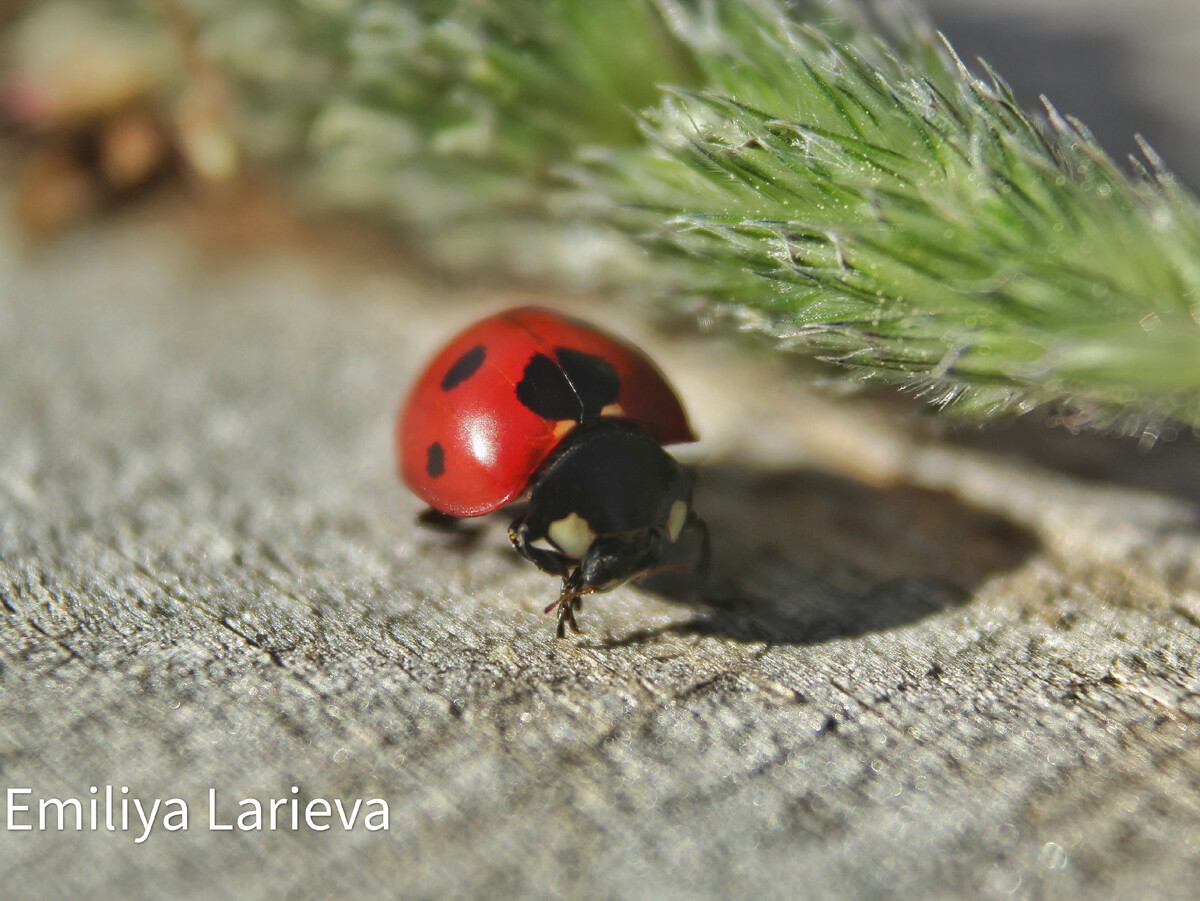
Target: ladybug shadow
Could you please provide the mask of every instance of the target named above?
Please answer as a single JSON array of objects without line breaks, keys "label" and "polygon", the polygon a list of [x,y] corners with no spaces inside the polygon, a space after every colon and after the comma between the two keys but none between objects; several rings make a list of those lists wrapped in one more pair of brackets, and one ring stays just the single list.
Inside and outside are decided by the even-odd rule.
[{"label": "ladybug shadow", "polygon": [[696,488],[695,510],[709,522],[713,551],[707,584],[698,600],[694,581],[664,576],[644,580],[641,587],[669,600],[701,605],[697,617],[658,630],[641,630],[605,644],[639,644],[664,634],[710,635],[755,642],[811,644],[900,627],[966,603],[984,580],[1019,567],[1040,548],[1034,534],[1000,515],[971,505],[949,493],[910,486],[876,487],[827,473],[805,470],[768,473],[720,463],[705,469]]},{"label": "ladybug shadow", "polygon": [[1045,416],[1029,416],[999,423],[985,429],[963,428],[949,432],[946,439],[960,446],[1018,459],[1046,470],[1086,482],[1113,485],[1148,492],[1187,502],[1194,509],[1196,525],[1200,528],[1200,435],[1183,427],[1166,427],[1163,439],[1148,444],[1137,437],[1117,436],[1095,432],[1073,433],[1064,428],[1049,428]]}]

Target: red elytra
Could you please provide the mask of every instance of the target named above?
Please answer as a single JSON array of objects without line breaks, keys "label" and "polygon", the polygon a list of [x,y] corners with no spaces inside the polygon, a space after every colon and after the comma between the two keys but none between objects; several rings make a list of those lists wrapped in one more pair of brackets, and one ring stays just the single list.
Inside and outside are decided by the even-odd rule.
[{"label": "red elytra", "polygon": [[477,322],[452,339],[432,360],[416,382],[397,418],[396,439],[400,478],[436,511],[464,518],[489,513],[518,498],[558,444],[578,424],[602,417],[634,421],[661,445],[696,441],[680,400],[659,369],[636,346],[588,324],[546,309],[526,307],[506,311]]}]

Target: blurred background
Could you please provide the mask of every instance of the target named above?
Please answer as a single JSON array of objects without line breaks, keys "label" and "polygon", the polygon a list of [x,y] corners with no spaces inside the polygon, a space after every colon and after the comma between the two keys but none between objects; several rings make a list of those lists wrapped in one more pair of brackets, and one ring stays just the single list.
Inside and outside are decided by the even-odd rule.
[{"label": "blurred background", "polygon": [[1133,4],[1118,0],[1008,0],[1002,4],[983,0],[929,0],[924,5],[936,26],[948,36],[964,60],[984,57],[1008,80],[1027,109],[1041,108],[1037,97],[1045,93],[1061,111],[1083,120],[1113,157],[1121,158],[1137,150],[1132,135],[1140,132],[1168,161],[1174,172],[1195,190],[1200,181],[1200,96],[1195,88],[1200,82],[1200,4],[1185,0],[1147,0]]},{"label": "blurred background", "polygon": [[[255,40],[275,40],[272,31],[254,34],[256,3],[227,8],[214,0],[195,5],[208,17],[202,31],[182,0],[11,0],[0,9],[3,136],[7,171],[19,181],[15,209],[26,233],[42,237],[167,184],[202,189],[226,184],[247,171],[276,173],[287,195],[319,200],[334,197],[337,207],[376,210],[389,202],[379,197],[397,188],[390,182],[324,185],[322,191],[296,191],[285,175],[300,154],[327,140],[294,130],[295,122],[337,84],[337,76],[312,70],[310,84],[286,69],[303,55],[272,43],[255,49]],[[1200,82],[1200,5],[1184,0],[1015,0],[1000,5],[982,0],[929,0],[924,8],[966,61],[984,57],[1010,82],[1027,109],[1040,110],[1039,94],[1046,94],[1063,113],[1079,117],[1117,159],[1135,151],[1134,134],[1143,134],[1187,185],[1200,186],[1200,100],[1194,85]],[[248,122],[237,114],[248,98],[239,96],[215,59],[232,58],[244,69],[261,55],[261,71],[251,71],[253,85],[287,81],[280,110]],[[436,250],[439,261],[471,267],[471,241],[457,251]],[[374,124],[370,137],[394,147],[407,141],[401,129],[381,134]],[[538,263],[514,258],[513,268],[536,271]],[[338,120],[335,131],[369,126]],[[482,258],[490,252],[485,241],[473,235]],[[368,165],[371,152],[352,148]],[[222,30],[222,17],[238,25]],[[582,256],[578,244],[564,252]],[[528,256],[545,256],[544,246]]]}]

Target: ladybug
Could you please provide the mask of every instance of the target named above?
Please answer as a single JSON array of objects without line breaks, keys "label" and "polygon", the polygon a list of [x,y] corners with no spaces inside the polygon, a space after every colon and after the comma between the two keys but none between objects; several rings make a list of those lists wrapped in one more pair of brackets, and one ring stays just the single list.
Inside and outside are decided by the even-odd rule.
[{"label": "ladybug", "polygon": [[664,567],[661,562],[686,531],[700,533],[698,569],[703,575],[710,554],[707,527],[692,509],[693,476],[662,447],[696,440],[680,401],[658,368],[635,346],[584,322],[544,309],[524,306],[483,319],[453,338],[422,372],[397,416],[396,439],[399,475],[432,508],[420,518],[428,524],[485,515],[520,499],[529,502],[509,526],[508,536],[516,551],[543,571],[562,578],[561,594],[544,612],[558,608],[557,636],[579,629],[575,615],[585,594],[607,591]]}]

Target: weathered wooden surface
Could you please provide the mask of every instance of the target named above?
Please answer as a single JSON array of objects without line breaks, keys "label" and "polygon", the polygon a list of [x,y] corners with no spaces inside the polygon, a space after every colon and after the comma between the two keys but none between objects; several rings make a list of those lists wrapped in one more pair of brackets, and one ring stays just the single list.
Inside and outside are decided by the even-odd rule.
[{"label": "weathered wooden surface", "polygon": [[[506,548],[501,522],[462,547],[412,526],[417,505],[392,477],[390,420],[404,384],[435,341],[482,310],[517,298],[456,296],[398,272],[294,250],[251,259],[204,253],[170,217],[156,216],[82,233],[37,254],[19,256],[9,235],[0,249],[0,770],[4,787],[32,787],[34,797],[88,797],[89,786],[129,786],[131,796],[189,801],[188,831],[138,833],[0,832],[6,897],[551,897],[915,897],[1192,898],[1200,872],[1200,684],[1200,525],[1197,520],[1198,445],[1187,440],[1141,455],[1124,443],[1024,429],[966,442],[940,439],[883,406],[809,394],[777,370],[700,341],[647,338],[695,411],[706,475],[697,501],[716,538],[715,605],[705,609],[629,588],[588,604],[582,640],[556,641],[542,609],[554,586]],[[294,784],[304,797],[387,798],[390,831],[208,832],[206,798],[287,797]]]}]

